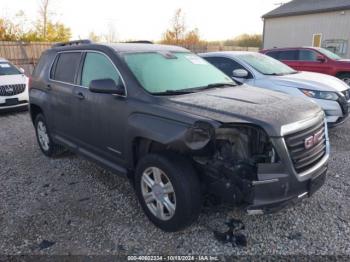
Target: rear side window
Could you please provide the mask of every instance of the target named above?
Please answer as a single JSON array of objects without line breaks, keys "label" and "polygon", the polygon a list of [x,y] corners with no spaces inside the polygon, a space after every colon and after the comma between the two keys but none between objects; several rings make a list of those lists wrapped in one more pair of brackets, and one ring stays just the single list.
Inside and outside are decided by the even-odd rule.
[{"label": "rear side window", "polygon": [[54,80],[69,83],[74,83],[74,81],[80,62],[81,57],[81,53],[79,52],[69,52],[67,53],[63,53],[59,54],[55,61],[53,69],[51,71],[51,78]]},{"label": "rear side window", "polygon": [[120,76],[115,67],[109,59],[103,54],[90,52],[86,54],[86,56],[82,72],[81,85],[87,87],[89,87],[91,81],[93,80],[106,79],[110,79],[114,80],[117,85],[121,85],[122,84]]},{"label": "rear side window", "polygon": [[278,60],[298,60],[298,51],[296,50],[287,50],[285,51],[280,51],[279,55]]}]

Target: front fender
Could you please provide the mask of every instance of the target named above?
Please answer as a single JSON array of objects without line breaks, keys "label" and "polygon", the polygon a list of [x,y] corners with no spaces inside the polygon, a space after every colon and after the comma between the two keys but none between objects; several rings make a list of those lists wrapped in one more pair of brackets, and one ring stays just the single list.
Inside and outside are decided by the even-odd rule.
[{"label": "front fender", "polygon": [[127,159],[130,159],[129,163],[134,163],[133,148],[129,145],[132,145],[136,138],[144,138],[159,143],[168,147],[168,148],[178,150],[178,151],[195,150],[201,149],[207,145],[213,136],[214,132],[214,127],[209,123],[201,121],[195,121],[192,123],[185,123],[161,117],[137,113],[132,115],[128,120],[128,129],[127,134],[126,149]]}]

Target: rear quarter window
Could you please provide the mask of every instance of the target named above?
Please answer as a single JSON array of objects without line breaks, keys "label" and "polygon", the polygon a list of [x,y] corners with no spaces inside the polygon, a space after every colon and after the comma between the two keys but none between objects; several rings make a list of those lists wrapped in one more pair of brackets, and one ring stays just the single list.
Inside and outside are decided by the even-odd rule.
[{"label": "rear quarter window", "polygon": [[81,58],[81,53],[79,52],[68,52],[66,53],[60,53],[56,58],[50,73],[51,79],[58,81],[69,83],[74,83],[76,74],[77,73]]}]

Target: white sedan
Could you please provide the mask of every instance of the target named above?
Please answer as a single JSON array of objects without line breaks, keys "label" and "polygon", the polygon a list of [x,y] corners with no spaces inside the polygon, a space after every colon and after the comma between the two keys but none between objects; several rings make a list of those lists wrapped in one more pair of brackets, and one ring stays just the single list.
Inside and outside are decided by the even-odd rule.
[{"label": "white sedan", "polygon": [[0,57],[0,111],[3,110],[13,109],[20,108],[27,108],[28,104],[28,78],[24,74],[24,70],[16,67],[7,60]]},{"label": "white sedan", "polygon": [[307,72],[300,72],[293,69],[277,60],[263,54],[251,52],[231,51],[233,52],[217,52],[200,54],[200,56],[215,66],[238,82],[258,87],[264,88],[289,94],[295,96],[302,96],[315,102],[321,106],[325,112],[327,120],[330,125],[334,125],[339,124],[345,121],[349,114],[350,96],[350,91],[349,86],[342,81],[335,77],[323,74]]}]

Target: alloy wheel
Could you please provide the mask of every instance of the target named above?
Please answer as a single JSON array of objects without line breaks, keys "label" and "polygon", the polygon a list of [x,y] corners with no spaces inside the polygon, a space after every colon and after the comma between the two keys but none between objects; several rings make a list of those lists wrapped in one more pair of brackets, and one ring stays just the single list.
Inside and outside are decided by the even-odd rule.
[{"label": "alloy wheel", "polygon": [[166,174],[160,169],[156,167],[149,167],[143,172],[141,180],[141,185],[142,195],[147,206],[151,213],[159,219],[165,221],[170,219],[174,216],[176,208],[176,198],[174,189],[172,184],[170,180]]}]

